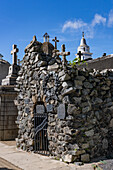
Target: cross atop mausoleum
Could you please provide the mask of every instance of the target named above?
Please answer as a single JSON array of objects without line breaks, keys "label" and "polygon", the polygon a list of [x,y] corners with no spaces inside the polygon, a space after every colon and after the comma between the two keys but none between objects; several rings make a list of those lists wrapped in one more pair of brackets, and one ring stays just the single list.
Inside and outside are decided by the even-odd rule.
[{"label": "cross atop mausoleum", "polygon": [[106,53],[103,53],[103,57],[106,56]]},{"label": "cross atop mausoleum", "polygon": [[70,55],[70,52],[65,52],[65,44],[64,44],[61,46],[62,50],[61,52],[57,52],[57,55],[59,55],[63,56],[63,65],[64,67],[67,63],[66,56]]},{"label": "cross atop mausoleum", "polygon": [[11,55],[13,55],[13,64],[16,65],[17,65],[17,52],[19,52],[19,48],[18,50],[17,45],[13,44],[12,48],[13,46],[13,50],[11,51]]},{"label": "cross atop mausoleum", "polygon": [[80,50],[77,54],[79,56],[80,62],[81,60],[81,56],[83,55]]},{"label": "cross atop mausoleum", "polygon": [[35,35],[33,37],[33,42],[36,41],[37,41],[37,39]]},{"label": "cross atop mausoleum", "polygon": [[55,39],[53,39],[51,40],[55,42],[55,49],[57,49],[57,42],[59,42],[59,39],[58,41],[56,36]]},{"label": "cross atop mausoleum", "polygon": [[49,33],[45,33],[43,36],[44,38],[44,42],[49,42],[49,37],[51,37],[47,34]]}]

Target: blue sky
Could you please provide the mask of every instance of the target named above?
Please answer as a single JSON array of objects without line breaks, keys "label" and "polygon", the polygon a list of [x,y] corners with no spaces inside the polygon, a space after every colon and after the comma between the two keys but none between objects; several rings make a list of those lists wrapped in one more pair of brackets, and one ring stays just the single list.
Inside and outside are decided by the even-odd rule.
[{"label": "blue sky", "polygon": [[66,51],[70,51],[71,55],[66,59],[70,60],[74,59],[77,51],[77,47],[79,46],[82,32],[84,30],[87,43],[90,47],[90,50],[93,54],[93,58],[96,58],[102,56],[102,54],[106,52],[108,54],[113,54],[113,0],[78,0],[80,1],[74,0],[42,0],[44,1],[38,0],[0,0],[0,53],[5,57],[3,58],[11,63],[12,62],[12,58],[10,53],[12,48],[12,44],[17,44],[19,51],[18,56],[21,60],[24,55],[24,51],[25,47],[29,44],[32,39],[33,35],[36,35],[38,40],[39,41],[43,42],[43,36],[46,31],[50,35],[51,39],[57,36],[60,41],[58,45],[58,49],[61,50],[61,45],[64,44],[66,45]]}]

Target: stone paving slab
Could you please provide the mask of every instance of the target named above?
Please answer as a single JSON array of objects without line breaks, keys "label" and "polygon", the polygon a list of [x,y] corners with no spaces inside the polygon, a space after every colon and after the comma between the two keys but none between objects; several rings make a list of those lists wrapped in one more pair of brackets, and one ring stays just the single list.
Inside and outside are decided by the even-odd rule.
[{"label": "stone paving slab", "polygon": [[17,150],[15,146],[10,144],[7,144],[7,142],[0,142],[0,157],[13,164],[21,169],[26,170],[58,170],[93,170],[92,165],[90,164],[86,164],[82,166],[79,166],[71,164],[68,165],[68,164],[55,160],[48,157],[37,154],[31,153],[26,152]]},{"label": "stone paving slab", "polygon": [[0,159],[0,170],[23,170],[15,166],[9,162],[1,158]]}]

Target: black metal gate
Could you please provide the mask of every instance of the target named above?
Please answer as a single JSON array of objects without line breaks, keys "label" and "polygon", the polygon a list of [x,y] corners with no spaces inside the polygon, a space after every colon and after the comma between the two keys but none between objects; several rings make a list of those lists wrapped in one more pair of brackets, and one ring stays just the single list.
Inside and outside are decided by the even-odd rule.
[{"label": "black metal gate", "polygon": [[40,154],[47,155],[49,155],[48,144],[47,132],[48,120],[47,113],[36,113],[35,111],[34,116],[34,125],[35,129],[34,144],[34,151]]}]

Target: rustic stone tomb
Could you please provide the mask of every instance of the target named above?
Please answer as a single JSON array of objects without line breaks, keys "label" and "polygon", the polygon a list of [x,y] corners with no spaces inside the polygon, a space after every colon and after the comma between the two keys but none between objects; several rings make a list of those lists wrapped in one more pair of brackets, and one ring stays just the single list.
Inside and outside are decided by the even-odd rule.
[{"label": "rustic stone tomb", "polygon": [[[97,70],[89,71],[82,69],[80,70],[65,63],[60,59],[59,55],[65,55],[60,53],[56,48],[53,50],[53,45],[49,42],[42,43],[37,41],[36,38],[25,48],[25,54],[22,67],[19,72],[16,88],[18,92],[17,103],[18,112],[17,123],[19,127],[17,142],[17,147],[27,151],[34,151],[43,154],[49,154],[52,156],[67,162],[81,161],[88,162],[94,158],[101,156],[107,156],[112,157],[113,143],[113,80],[113,70],[107,70],[99,71]],[[45,51],[45,43],[47,48]],[[49,49],[51,53],[48,53]]]}]

